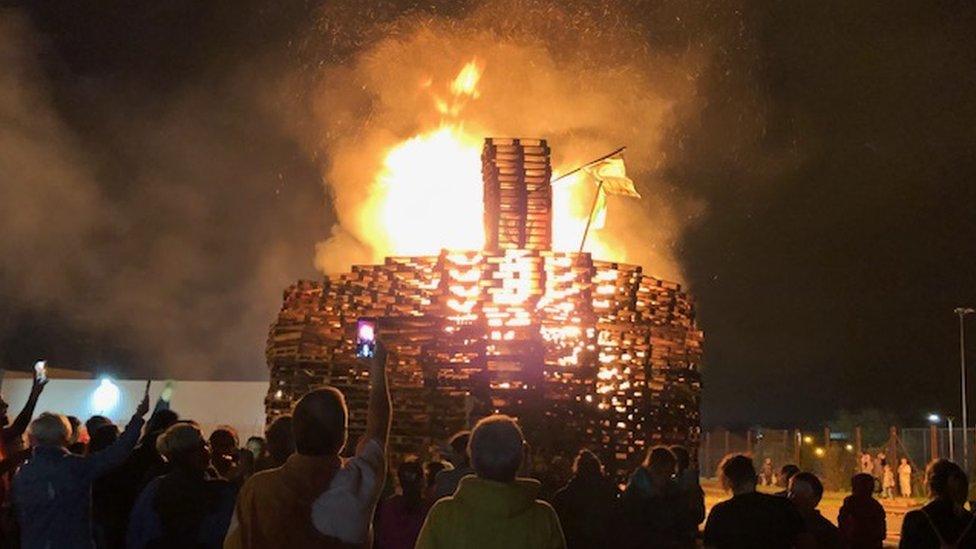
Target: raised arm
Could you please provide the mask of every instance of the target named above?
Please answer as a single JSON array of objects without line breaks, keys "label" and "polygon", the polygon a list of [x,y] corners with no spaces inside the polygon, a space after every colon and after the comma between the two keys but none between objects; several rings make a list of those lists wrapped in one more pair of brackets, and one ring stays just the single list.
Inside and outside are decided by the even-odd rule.
[{"label": "raised arm", "polygon": [[90,455],[86,458],[90,473],[92,479],[97,478],[123,463],[137,444],[144,421],[143,417],[149,410],[148,388],[146,394],[120,436],[115,442],[103,450]]},{"label": "raised arm", "polygon": [[26,430],[34,413],[39,397],[48,381],[46,378],[42,380],[38,378],[37,374],[35,371],[31,391],[28,399],[24,407],[10,426],[4,430],[4,438],[8,439],[21,437]]},{"label": "raised arm", "polygon": [[382,341],[377,341],[375,354],[372,358],[368,359],[369,367],[370,387],[366,428],[366,438],[375,440],[385,449],[389,433],[391,420],[391,400],[387,380],[386,364],[387,360],[387,351]]}]

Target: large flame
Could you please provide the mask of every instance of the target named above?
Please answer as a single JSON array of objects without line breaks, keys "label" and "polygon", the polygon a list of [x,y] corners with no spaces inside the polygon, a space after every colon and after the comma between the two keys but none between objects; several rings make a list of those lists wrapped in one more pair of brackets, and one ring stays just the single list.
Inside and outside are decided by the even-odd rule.
[{"label": "large flame", "polygon": [[[464,66],[450,85],[450,99],[434,98],[435,109],[444,117],[438,127],[422,132],[395,145],[386,152],[381,170],[376,179],[376,191],[370,200],[375,203],[363,213],[378,213],[380,239],[388,244],[384,255],[434,255],[445,249],[479,250],[483,247],[485,238],[483,222],[483,190],[481,174],[481,149],[485,135],[467,132],[460,116],[466,103],[479,98],[478,84],[483,68],[474,60]],[[553,185],[553,249],[557,251],[578,251],[593,197],[592,183],[578,173]],[[600,229],[591,226],[584,249],[602,259],[617,259],[618,255],[600,237]]]}]

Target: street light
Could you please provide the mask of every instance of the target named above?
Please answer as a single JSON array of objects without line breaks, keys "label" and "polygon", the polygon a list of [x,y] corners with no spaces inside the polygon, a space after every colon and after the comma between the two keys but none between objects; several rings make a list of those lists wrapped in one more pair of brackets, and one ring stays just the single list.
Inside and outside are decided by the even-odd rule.
[{"label": "street light", "polygon": [[[954,461],[953,427],[953,416],[946,416],[945,419],[948,425],[948,446],[949,460]],[[942,421],[942,417],[938,414],[932,413],[928,415],[928,420],[934,425],[939,425]]]},{"label": "street light", "polygon": [[963,448],[964,471],[969,471],[969,466],[968,457],[969,453],[968,442],[968,417],[967,394],[967,384],[965,354],[965,343],[964,320],[966,315],[976,313],[976,309],[965,307],[958,307],[953,310],[959,317],[960,351],[961,390]]}]

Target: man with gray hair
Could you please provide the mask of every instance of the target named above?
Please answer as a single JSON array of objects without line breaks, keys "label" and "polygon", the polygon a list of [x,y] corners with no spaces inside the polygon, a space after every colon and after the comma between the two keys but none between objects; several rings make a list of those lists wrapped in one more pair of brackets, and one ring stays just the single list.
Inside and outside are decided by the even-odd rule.
[{"label": "man with gray hair", "polygon": [[541,486],[535,479],[515,478],[522,463],[526,446],[521,429],[513,418],[503,415],[494,415],[480,420],[471,434],[468,449],[475,475],[464,477],[454,495],[439,500],[430,511],[416,545],[417,549],[435,549],[444,548],[461,549],[487,547],[563,549],[566,545],[557,515],[550,505],[536,498]]},{"label": "man with gray hair", "polygon": [[65,415],[43,413],[29,425],[28,434],[33,451],[31,459],[13,476],[12,497],[21,531],[21,545],[22,549],[47,548],[94,548],[91,513],[91,487],[94,480],[122,464],[137,442],[149,406],[148,391],[119,439],[104,450],[85,456],[70,454],[66,447],[72,429]]}]

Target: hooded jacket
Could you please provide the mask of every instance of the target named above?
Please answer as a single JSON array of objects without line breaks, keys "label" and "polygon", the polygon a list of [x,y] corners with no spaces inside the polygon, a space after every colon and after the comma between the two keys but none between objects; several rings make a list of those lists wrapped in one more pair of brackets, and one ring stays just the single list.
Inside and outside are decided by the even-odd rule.
[{"label": "hooded jacket", "polygon": [[440,499],[430,511],[419,536],[416,549],[491,549],[495,548],[514,549],[524,548],[543,549],[564,549],[566,545],[556,513],[550,505],[535,498],[541,486],[539,482],[531,479],[517,479],[512,482],[499,482],[468,476],[463,478],[454,496]]}]

